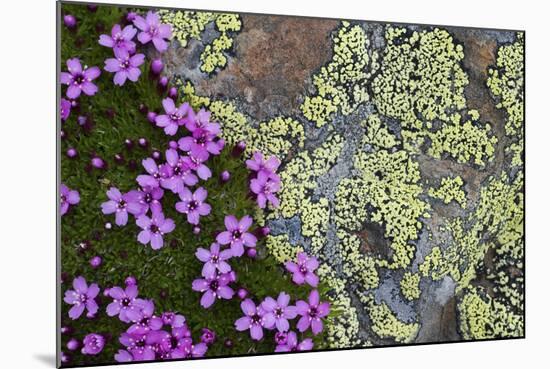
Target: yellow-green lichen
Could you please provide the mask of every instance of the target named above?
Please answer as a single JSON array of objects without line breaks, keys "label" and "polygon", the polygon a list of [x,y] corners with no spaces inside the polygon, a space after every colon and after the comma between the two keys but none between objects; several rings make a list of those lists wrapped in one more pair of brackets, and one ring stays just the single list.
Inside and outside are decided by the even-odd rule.
[{"label": "yellow-green lichen", "polygon": [[514,313],[505,305],[487,295],[481,288],[470,288],[462,298],[458,305],[458,309],[460,321],[459,327],[464,339],[489,339],[494,338],[517,337],[523,336],[524,332],[524,327],[523,316]]},{"label": "yellow-green lichen", "polygon": [[506,111],[507,115],[505,127],[506,134],[515,142],[506,149],[513,154],[512,165],[517,167],[523,163],[522,157],[524,149],[523,140],[524,134],[523,130],[524,116],[524,33],[516,33],[516,42],[499,47],[497,54],[496,67],[488,69],[488,74],[487,85],[498,102],[496,106]]},{"label": "yellow-green lichen", "polygon": [[348,22],[343,22],[336,35],[333,36],[333,58],[327,65],[323,66],[318,74],[313,77],[313,83],[317,90],[315,95],[306,97],[301,109],[305,117],[320,127],[327,123],[331,115],[339,110],[345,115],[349,115],[361,104],[368,101],[368,81],[373,71],[377,69],[377,53],[369,51],[369,41],[367,35],[360,25],[352,25]]},{"label": "yellow-green lichen", "polygon": [[162,22],[171,25],[174,38],[179,41],[182,47],[186,47],[189,40],[194,39],[200,40],[201,34],[204,30],[207,24],[213,21],[217,17],[216,13],[188,11],[179,11],[159,10],[158,13]]},{"label": "yellow-green lichen", "polygon": [[327,263],[322,263],[317,271],[320,278],[330,289],[330,294],[329,294],[332,311],[338,312],[337,316],[328,320],[326,325],[327,337],[327,342],[330,348],[343,348],[356,347],[364,344],[359,337],[359,331],[360,327],[357,315],[357,310],[352,304],[349,294],[345,288],[345,281],[337,277],[335,272]]},{"label": "yellow-green lichen", "polygon": [[[432,30],[414,31],[389,26],[386,32],[387,45],[384,51],[381,72],[373,79],[373,97],[380,114],[396,119],[401,122],[404,147],[412,152],[418,152],[424,143],[430,143],[428,154],[440,159],[444,153],[462,163],[470,161],[482,166],[493,157],[496,138],[490,135],[490,126],[478,124],[476,117],[462,122],[459,112],[466,109],[466,101],[463,90],[468,83],[468,77],[461,66],[464,54],[462,45],[456,43],[446,30],[436,28]],[[470,115],[474,117],[478,115],[476,111],[470,111]]]},{"label": "yellow-green lichen", "polygon": [[381,339],[392,339],[398,343],[409,343],[414,340],[420,327],[419,323],[408,323],[400,321],[387,305],[383,302],[377,305],[371,295],[360,295],[361,301],[367,306],[367,310],[371,321],[370,329]]},{"label": "yellow-green lichen", "polygon": [[200,58],[202,62],[200,69],[204,72],[208,73],[212,73],[218,68],[223,68],[227,62],[226,52],[232,48],[233,40],[229,35],[230,32],[236,32],[240,30],[242,25],[240,18],[237,14],[218,14],[215,22],[217,30],[221,33],[220,36],[213,40],[211,44],[205,46],[205,48]]},{"label": "yellow-green lichen", "polygon": [[420,280],[420,274],[414,274],[410,272],[405,272],[401,281],[400,284],[401,291],[404,297],[409,301],[417,299],[420,297],[420,290],[419,286]]},{"label": "yellow-green lichen", "polygon": [[[341,136],[337,135],[333,135],[311,153],[307,151],[303,151],[299,153],[290,160],[280,174],[283,185],[279,195],[281,201],[281,205],[276,215],[281,215],[286,218],[290,218],[302,212],[305,200],[317,186],[316,179],[327,172],[335,163],[342,149],[344,142]],[[316,201],[310,200],[311,204]]]},{"label": "yellow-green lichen", "polygon": [[275,155],[282,161],[291,151],[303,148],[305,139],[304,129],[301,123],[291,118],[277,117],[265,122],[261,122],[256,130],[252,132],[249,142],[250,151],[260,151],[265,155]]},{"label": "yellow-green lichen", "polygon": [[269,254],[273,256],[278,262],[283,263],[296,258],[298,252],[304,251],[302,247],[298,245],[296,246],[290,243],[288,235],[284,234],[275,236],[273,235],[268,235],[266,238],[266,248]]},{"label": "yellow-green lichen", "polygon": [[452,201],[456,201],[464,209],[466,205],[466,195],[463,189],[464,182],[460,176],[455,177],[449,176],[441,179],[441,185],[437,188],[430,188],[427,193],[432,197],[442,200],[445,204],[449,204]]},{"label": "yellow-green lichen", "polygon": [[[392,240],[391,245],[394,252],[392,267],[407,267],[414,256],[414,246],[408,242],[418,238],[418,232],[423,227],[419,217],[430,217],[427,212],[430,208],[429,204],[418,197],[424,191],[419,184],[420,176],[418,165],[405,150],[390,152],[382,150],[371,153],[359,150],[355,156],[354,165],[361,173],[360,177],[343,179],[338,186],[335,208],[335,219],[337,226],[357,231],[367,220],[381,224],[385,229],[385,236]],[[369,205],[374,208],[372,212],[367,209]]]},{"label": "yellow-green lichen", "polygon": [[343,256],[343,271],[344,273],[350,281],[354,281],[360,284],[364,290],[372,289],[377,287],[379,283],[379,277],[375,261],[373,258],[361,252],[361,241],[358,236],[339,230],[338,237],[340,239],[342,258]]},{"label": "yellow-green lichen", "polygon": [[388,129],[382,122],[378,115],[372,114],[366,120],[361,122],[361,125],[366,128],[366,132],[363,138],[362,143],[363,147],[369,145],[375,148],[380,149],[390,149],[398,144],[399,142],[396,138]]},{"label": "yellow-green lichen", "polygon": [[212,101],[208,107],[212,114],[212,120],[220,122],[223,134],[223,137],[228,145],[233,146],[241,141],[246,141],[250,135],[250,125],[245,115],[238,111],[233,103],[220,101]]}]

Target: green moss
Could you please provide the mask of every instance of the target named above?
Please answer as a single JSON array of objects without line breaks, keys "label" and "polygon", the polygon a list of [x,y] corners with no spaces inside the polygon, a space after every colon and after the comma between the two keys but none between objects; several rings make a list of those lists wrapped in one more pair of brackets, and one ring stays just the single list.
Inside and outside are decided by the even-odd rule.
[{"label": "green moss", "polygon": [[461,177],[455,177],[449,176],[441,179],[441,185],[437,188],[430,188],[427,193],[432,197],[442,200],[445,204],[449,204],[452,201],[456,201],[464,209],[466,205],[466,195],[463,189],[464,183]]},{"label": "green moss", "polygon": [[515,314],[505,305],[489,296],[480,288],[469,288],[458,304],[458,310],[460,321],[459,329],[464,339],[484,339],[514,337],[521,337],[524,333],[524,324],[522,315]]},{"label": "green moss", "polygon": [[410,272],[406,272],[403,276],[402,281],[401,279],[400,285],[401,291],[404,297],[409,301],[417,299],[420,297],[420,291],[419,287],[420,279],[420,274],[414,274]]},{"label": "green moss", "polygon": [[386,33],[387,44],[381,64],[381,72],[374,78],[373,85],[374,101],[380,113],[386,116],[397,119],[401,122],[404,148],[418,153],[425,143],[429,145],[428,153],[437,158],[447,155],[461,163],[472,161],[481,167],[493,157],[496,138],[490,135],[490,125],[477,123],[478,113],[473,110],[469,112],[471,119],[463,121],[458,113],[466,109],[464,90],[468,83],[468,77],[461,65],[464,55],[462,45],[456,43],[446,30],[436,28],[432,30],[414,31],[388,26]]},{"label": "green moss", "polygon": [[353,25],[344,21],[337,33],[333,37],[333,58],[327,65],[322,67],[318,74],[313,77],[313,83],[317,90],[315,95],[306,97],[301,109],[305,117],[320,127],[328,122],[332,114],[338,111],[345,115],[349,115],[361,104],[369,100],[368,89],[368,81],[372,74],[377,68],[377,54],[369,50],[370,41],[362,27],[358,25]]}]

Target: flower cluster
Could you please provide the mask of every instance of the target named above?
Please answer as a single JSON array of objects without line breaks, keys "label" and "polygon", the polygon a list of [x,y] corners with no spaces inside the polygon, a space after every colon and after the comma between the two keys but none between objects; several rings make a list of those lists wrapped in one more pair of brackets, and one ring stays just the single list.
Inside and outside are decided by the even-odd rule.
[{"label": "flower cluster", "polygon": [[251,179],[250,186],[250,190],[255,194],[258,206],[262,209],[266,207],[268,202],[275,208],[279,206],[279,200],[275,195],[281,188],[281,181],[279,176],[276,172],[280,164],[279,160],[275,155],[265,160],[261,152],[255,151],[252,157],[253,158],[246,161],[246,166],[256,175]]},{"label": "flower cluster", "polygon": [[135,83],[141,74],[140,66],[144,63],[145,55],[140,53],[136,55],[136,44],[132,41],[138,30],[131,25],[125,26],[123,30],[120,25],[116,24],[112,27],[111,35],[101,34],[99,40],[99,44],[106,47],[112,48],[114,53],[114,58],[106,59],[104,69],[109,72],[114,73],[114,84],[120,86],[124,85],[127,79]]},{"label": "flower cluster", "polygon": [[[289,352],[298,346],[297,342],[288,342],[288,335],[296,334],[290,330],[290,321],[300,316],[296,328],[301,332],[306,332],[311,326],[311,331],[315,335],[321,332],[323,328],[322,319],[326,317],[330,311],[330,306],[328,302],[319,302],[319,294],[317,290],[311,291],[307,302],[302,300],[297,301],[295,306],[289,305],[290,301],[290,296],[284,292],[280,293],[276,300],[271,297],[266,297],[257,307],[251,299],[245,299],[241,304],[241,308],[244,314],[244,316],[235,321],[235,328],[239,331],[250,331],[250,335],[253,340],[260,340],[264,337],[263,329],[272,330],[276,329],[278,332],[276,336],[277,350],[284,350],[283,346],[290,344]],[[304,350],[313,346],[311,339],[306,339],[302,347]],[[285,340],[281,339],[285,336]]]},{"label": "flower cluster", "polygon": [[207,345],[211,343],[213,333],[208,337],[207,342],[194,343],[191,336],[191,332],[186,323],[186,319],[183,315],[170,312],[164,312],[159,315],[155,315],[155,306],[152,300],[143,299],[138,297],[138,286],[132,283],[123,288],[116,286],[109,289],[107,295],[114,299],[107,307],[106,313],[110,316],[117,316],[123,322],[129,324],[127,330],[119,336],[119,341],[125,348],[119,350],[115,356],[116,362],[123,362],[176,359],[194,357],[203,357],[207,350]]}]

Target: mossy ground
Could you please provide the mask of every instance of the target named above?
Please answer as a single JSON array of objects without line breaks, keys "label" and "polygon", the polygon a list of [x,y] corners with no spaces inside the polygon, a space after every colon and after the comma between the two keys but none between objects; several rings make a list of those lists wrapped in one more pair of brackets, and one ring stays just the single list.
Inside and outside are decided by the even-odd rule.
[{"label": "mossy ground", "polygon": [[[165,135],[162,130],[151,125],[139,108],[140,103],[159,113],[165,93],[159,92],[156,81],[148,75],[150,56],[142,67],[142,75],[137,83],[128,82],[120,88],[112,83],[112,75],[102,69],[106,58],[112,57],[112,50],[101,46],[97,42],[100,34],[109,33],[113,24],[121,22],[128,9],[100,5],[96,12],[91,12],[83,5],[62,4],[62,14],[73,14],[77,19],[77,29],[73,31],[61,27],[61,70],[66,70],[65,60],[77,56],[84,65],[101,67],[102,75],[95,81],[100,90],[94,97],[80,96],[80,112],[73,111],[62,127],[68,136],[61,144],[61,181],[71,188],[79,191],[81,199],[62,219],[61,244],[61,269],[66,279],[62,286],[62,293],[69,288],[74,277],[82,275],[90,282],[98,283],[102,289],[116,285],[123,286],[125,278],[131,275],[137,278],[140,297],[154,299],[157,315],[167,310],[184,314],[196,341],[202,327],[208,327],[216,332],[218,339],[209,349],[207,356],[236,355],[273,352],[274,346],[272,330],[261,342],[254,343],[246,332],[236,332],[232,323],[241,316],[240,301],[235,297],[232,301],[219,300],[207,311],[199,305],[201,294],[191,290],[191,282],[200,276],[202,264],[194,256],[197,247],[208,247],[214,240],[217,232],[223,230],[224,215],[231,214],[241,217],[246,214],[255,215],[257,206],[248,194],[248,172],[241,159],[231,157],[231,147],[226,147],[220,156],[211,158],[207,163],[213,174],[212,178],[199,184],[208,190],[208,203],[212,205],[212,213],[201,220],[201,234],[194,234],[184,215],[177,213],[174,208],[177,196],[166,190],[162,203],[166,216],[175,220],[176,230],[165,236],[165,247],[158,252],[137,242],[138,229],[131,216],[126,227],[115,226],[113,216],[103,216],[99,205],[106,200],[106,190],[114,185],[124,192],[137,188],[136,176],[143,172],[141,160],[151,155],[153,149],[164,153],[171,138]],[[276,296],[281,291],[286,291],[295,299],[306,299],[310,289],[293,285],[280,264],[265,252],[265,242],[260,240],[257,247],[259,257],[255,260],[245,257],[230,261],[239,278],[233,287],[245,287],[257,303],[267,296]],[[62,326],[71,326],[75,333],[62,336],[62,350],[66,350],[67,341],[72,337],[79,339],[92,332],[105,334],[108,340],[104,350],[98,356],[86,356],[74,351],[72,364],[93,364],[113,362],[115,353],[122,347],[117,338],[129,327],[117,319],[108,317],[104,310],[111,299],[99,295],[100,309],[95,319],[86,319],[85,314],[75,321],[68,318],[69,305],[62,303]],[[106,160],[106,170],[85,170],[94,154]],[[92,129],[88,132],[78,125],[78,115],[87,116],[93,122]],[[90,266],[89,259],[96,255],[103,257],[103,264],[95,270]],[[228,183],[222,185],[218,178],[222,170],[229,170],[232,176]],[[79,156],[70,160],[64,154],[69,147],[77,148]],[[137,146],[137,139],[144,136],[150,143],[146,149]],[[123,142],[127,138],[135,141],[134,149],[128,150]],[[316,348],[322,348],[324,340],[322,334],[315,337]],[[122,154],[125,160],[123,164],[114,163],[114,154]],[[85,251],[80,250],[79,243],[89,241],[91,247]],[[227,349],[223,342],[230,338],[235,345]],[[112,230],[105,229],[105,222],[112,222]],[[147,48],[147,56],[155,55],[155,51]],[[130,161],[137,163],[137,169],[131,169]]]}]

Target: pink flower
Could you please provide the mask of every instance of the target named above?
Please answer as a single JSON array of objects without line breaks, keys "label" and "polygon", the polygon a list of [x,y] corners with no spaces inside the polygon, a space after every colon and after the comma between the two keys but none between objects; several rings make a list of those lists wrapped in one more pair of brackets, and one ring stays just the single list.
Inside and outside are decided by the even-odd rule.
[{"label": "pink flower", "polygon": [[232,299],[234,292],[228,285],[231,281],[228,274],[219,274],[213,277],[202,279],[195,279],[192,283],[192,290],[199,292],[203,292],[200,302],[201,306],[206,309],[213,305],[216,299]]},{"label": "pink flower", "polygon": [[68,211],[71,205],[75,205],[79,203],[80,199],[79,192],[75,190],[72,190],[65,185],[66,184],[61,183],[60,188],[60,202],[61,200],[60,209],[61,216],[65,215]]},{"label": "pink flower", "polygon": [[77,58],[67,59],[68,72],[61,72],[60,77],[60,82],[69,86],[67,90],[67,97],[71,99],[75,99],[79,97],[82,92],[90,96],[94,95],[98,90],[97,86],[92,81],[98,77],[102,73],[98,67],[82,68],[81,61]]},{"label": "pink flower", "polygon": [[136,82],[141,74],[141,70],[139,68],[144,62],[145,57],[144,54],[140,54],[130,55],[126,49],[122,48],[115,48],[114,50],[115,58],[110,58],[106,60],[104,69],[109,72],[114,73],[114,84],[120,86],[124,85],[127,79],[133,82]]},{"label": "pink flower", "polygon": [[164,246],[163,235],[172,232],[175,228],[175,224],[173,220],[168,218],[165,218],[163,213],[160,212],[153,214],[151,218],[145,215],[138,216],[136,223],[142,230],[138,235],[138,241],[143,244],[151,243],[151,247],[156,251]]},{"label": "pink flower", "polygon": [[191,224],[195,225],[199,224],[200,217],[210,214],[211,210],[211,206],[205,202],[207,195],[207,191],[203,187],[199,187],[193,194],[188,188],[184,187],[179,194],[181,201],[176,203],[175,206],[176,210],[179,212],[187,215],[187,221]]},{"label": "pink flower", "polygon": [[311,325],[311,329],[314,335],[320,333],[323,329],[323,324],[321,319],[327,316],[330,311],[330,304],[327,302],[319,302],[319,294],[317,290],[312,290],[309,295],[308,302],[301,300],[296,302],[296,307],[297,313],[302,316],[297,323],[297,327],[300,332],[305,332]]},{"label": "pink flower", "polygon": [[256,151],[253,155],[252,159],[247,160],[246,163],[247,168],[253,171],[257,172],[264,171],[264,170],[270,173],[275,173],[280,165],[280,161],[276,156],[272,156],[266,160],[264,160],[262,152]]},{"label": "pink flower", "polygon": [[279,199],[275,195],[281,188],[281,181],[278,175],[274,173],[270,173],[264,170],[258,172],[257,178],[251,180],[250,188],[255,195],[256,193],[258,206],[262,209],[266,207],[268,200],[275,208],[279,206]]},{"label": "pink flower", "polygon": [[243,255],[244,251],[244,246],[251,247],[256,247],[257,238],[251,233],[247,232],[253,221],[251,217],[247,215],[240,220],[239,220],[233,215],[226,215],[224,222],[226,227],[226,231],[221,232],[216,239],[219,244],[224,245],[229,245],[235,257],[239,257]]},{"label": "pink flower", "polygon": [[70,318],[74,320],[79,318],[81,316],[85,309],[87,309],[88,313],[92,315],[96,314],[98,307],[95,299],[100,290],[97,284],[93,283],[89,287],[86,281],[81,275],[73,280],[73,286],[74,290],[68,290],[65,292],[64,301],[68,304],[73,305],[68,314]]},{"label": "pink flower", "polygon": [[313,347],[313,342],[311,338],[307,338],[300,342],[298,340],[296,333],[292,331],[287,333],[286,343],[278,344],[274,352],[287,352],[306,351],[310,351]]},{"label": "pink flower", "polygon": [[112,28],[110,36],[105,34],[100,35],[99,44],[106,47],[112,48],[116,51],[118,49],[123,49],[127,51],[132,54],[135,53],[136,46],[132,39],[136,35],[137,31],[132,25],[126,25],[123,30],[119,24],[115,24]]},{"label": "pink flower", "polygon": [[317,259],[314,256],[310,257],[302,251],[297,254],[297,263],[290,261],[286,262],[285,265],[286,269],[293,274],[292,278],[294,282],[299,285],[303,284],[306,282],[313,287],[317,287],[319,280],[318,276],[313,272],[318,268],[319,264]]},{"label": "pink flower", "polygon": [[204,263],[202,270],[202,276],[206,278],[213,278],[217,270],[221,273],[227,273],[231,271],[231,267],[226,261],[233,256],[231,250],[224,250],[220,252],[220,245],[217,243],[211,243],[210,251],[203,248],[198,248],[195,254],[200,261]]},{"label": "pink flower", "polygon": [[288,319],[293,319],[297,316],[296,306],[289,306],[290,298],[288,294],[281,292],[276,300],[271,297],[266,297],[261,306],[265,313],[264,318],[266,323],[265,324],[266,328],[270,329],[275,326],[279,332],[284,332],[288,331],[289,327]]},{"label": "pink flower", "polygon": [[264,316],[265,312],[260,306],[256,306],[251,299],[247,299],[241,302],[241,309],[245,315],[237,320],[235,322],[235,328],[239,331],[243,331],[250,330],[250,335],[252,339],[258,341],[263,338],[263,328],[265,325],[265,321]]},{"label": "pink flower", "polygon": [[160,52],[167,51],[168,45],[165,39],[170,39],[172,36],[171,26],[166,24],[161,24],[158,15],[150,10],[146,16],[146,18],[137,15],[133,21],[134,25],[142,31],[138,35],[138,39],[142,44],[146,44],[152,41],[155,47]]}]

